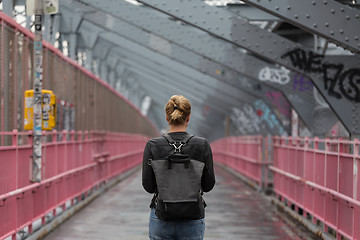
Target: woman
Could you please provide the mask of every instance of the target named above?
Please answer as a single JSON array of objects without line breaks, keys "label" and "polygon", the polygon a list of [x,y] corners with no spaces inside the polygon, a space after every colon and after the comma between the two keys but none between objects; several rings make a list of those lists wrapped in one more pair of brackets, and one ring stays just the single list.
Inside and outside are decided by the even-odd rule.
[{"label": "woman", "polygon": [[[155,214],[156,203],[158,205],[157,190],[157,186],[154,172],[150,161],[157,159],[166,159],[170,154],[174,152],[174,148],[171,146],[166,138],[163,136],[148,141],[145,147],[143,158],[142,185],[147,192],[151,193],[155,193],[150,205],[149,236],[151,240],[167,239],[166,240],[175,239],[202,240],[204,237],[205,226],[204,215],[204,210],[201,215],[193,216],[191,220],[174,220],[168,221],[159,219],[160,214]],[[189,134],[186,131],[189,121],[191,113],[191,105],[188,99],[181,95],[173,95],[165,106],[166,119],[169,125],[169,130],[168,134],[175,142],[179,142],[185,139],[189,139],[188,142],[181,149],[182,154],[188,155],[190,159],[194,159],[203,163],[203,167],[201,179],[201,192],[208,192],[214,187],[215,181],[211,148],[207,140],[203,138],[195,136],[189,138]],[[202,202],[203,208],[206,206],[205,202]]]}]

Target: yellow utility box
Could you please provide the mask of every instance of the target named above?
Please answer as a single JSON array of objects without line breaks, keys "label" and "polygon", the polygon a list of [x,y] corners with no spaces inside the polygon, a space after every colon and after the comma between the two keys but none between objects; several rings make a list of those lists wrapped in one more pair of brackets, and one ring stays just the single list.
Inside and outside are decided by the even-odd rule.
[{"label": "yellow utility box", "polygon": [[[52,130],[56,125],[56,97],[51,90],[42,90],[42,130]],[[32,130],[33,128],[33,101],[34,91],[32,90],[27,90],[26,92],[25,90],[24,120],[24,129],[27,130]]]}]

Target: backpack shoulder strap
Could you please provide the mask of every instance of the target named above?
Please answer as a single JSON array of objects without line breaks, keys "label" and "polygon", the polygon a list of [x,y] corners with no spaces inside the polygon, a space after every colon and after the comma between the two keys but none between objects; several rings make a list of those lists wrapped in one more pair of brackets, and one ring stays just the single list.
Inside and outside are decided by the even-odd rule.
[{"label": "backpack shoulder strap", "polygon": [[[171,144],[171,145],[175,143],[175,141],[171,138],[169,134],[165,133],[167,134],[164,134],[163,137],[165,137],[169,144]],[[181,142],[185,144],[187,144],[187,143],[193,136],[194,135],[187,134],[183,140]]]},{"label": "backpack shoulder strap", "polygon": [[187,144],[189,140],[194,136],[189,134],[181,141],[186,145]]},{"label": "backpack shoulder strap", "polygon": [[166,134],[163,135],[170,145],[174,144],[175,142],[170,136],[170,135],[166,133]]}]

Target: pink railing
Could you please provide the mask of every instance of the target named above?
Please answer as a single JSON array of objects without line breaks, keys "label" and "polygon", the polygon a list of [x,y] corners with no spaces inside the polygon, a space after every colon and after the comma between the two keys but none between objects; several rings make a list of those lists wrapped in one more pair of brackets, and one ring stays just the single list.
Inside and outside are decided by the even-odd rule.
[{"label": "pink railing", "polygon": [[296,210],[299,208],[303,209],[304,216],[310,214],[313,218],[315,224],[318,220],[323,222],[325,233],[331,228],[337,233],[337,238],[341,240],[341,236],[351,239],[360,239],[360,179],[358,175],[360,170],[359,141],[331,140],[327,139],[325,140],[301,138],[286,138],[274,137],[274,165],[270,167],[274,172],[274,189],[276,193],[283,201],[287,201],[288,205],[294,204]]},{"label": "pink railing", "polygon": [[75,198],[87,193],[100,184],[140,164],[142,160],[142,154],[147,138],[141,135],[100,132],[44,132],[42,181],[38,183],[29,182],[30,177],[32,146],[32,132],[19,132],[15,131],[0,133],[0,135],[12,136],[12,146],[0,146],[0,239],[4,239],[10,236],[16,240],[16,233],[27,226],[31,234],[32,224],[36,219],[41,219],[44,225],[46,213],[52,213],[56,216],[56,208],[61,207],[65,210],[65,205],[69,200],[73,204]]},{"label": "pink railing", "polygon": [[[229,137],[221,139],[216,141],[211,144],[215,161],[223,164],[231,168],[252,180],[260,187],[266,187],[270,184],[267,173],[266,165],[270,163],[262,156],[267,155],[267,151],[266,142],[262,136],[238,136],[236,137]],[[264,149],[264,155],[262,152]]]}]

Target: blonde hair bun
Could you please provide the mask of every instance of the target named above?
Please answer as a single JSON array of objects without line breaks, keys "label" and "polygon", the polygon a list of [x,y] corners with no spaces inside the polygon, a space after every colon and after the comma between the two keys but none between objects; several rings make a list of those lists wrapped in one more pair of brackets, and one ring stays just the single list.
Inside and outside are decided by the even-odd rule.
[{"label": "blonde hair bun", "polygon": [[191,105],[190,101],[183,96],[181,95],[173,95],[168,102],[165,107],[165,111],[170,125],[179,125],[184,124],[186,120],[191,113]]}]

